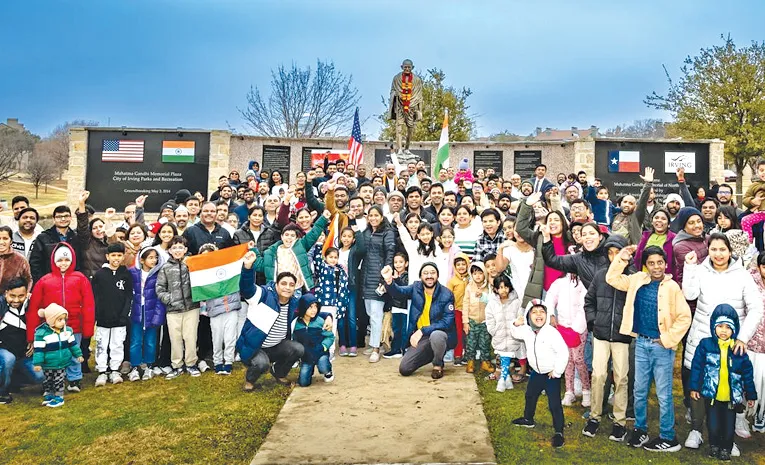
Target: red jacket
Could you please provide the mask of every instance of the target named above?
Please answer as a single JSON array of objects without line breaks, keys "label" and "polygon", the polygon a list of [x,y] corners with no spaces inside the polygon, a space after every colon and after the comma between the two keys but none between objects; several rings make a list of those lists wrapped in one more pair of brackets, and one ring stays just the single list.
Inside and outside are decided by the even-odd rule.
[{"label": "red jacket", "polygon": [[[71,327],[74,333],[81,333],[83,338],[91,338],[94,332],[95,320],[95,309],[94,298],[90,282],[82,273],[75,271],[76,261],[74,250],[68,243],[63,242],[56,245],[50,258],[52,272],[45,275],[34,285],[28,310],[26,314],[27,336],[28,343],[33,341],[36,328],[42,323],[41,319],[38,315],[38,310],[54,303],[61,305],[68,311],[67,325]],[[72,255],[72,263],[68,270],[62,275],[56,266],[53,258],[59,247],[65,247],[69,249]]]}]

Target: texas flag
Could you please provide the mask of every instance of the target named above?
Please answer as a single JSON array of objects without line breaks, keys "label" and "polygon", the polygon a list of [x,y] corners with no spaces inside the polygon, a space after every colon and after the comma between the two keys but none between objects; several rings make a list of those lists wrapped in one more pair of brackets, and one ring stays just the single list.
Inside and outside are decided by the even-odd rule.
[{"label": "texas flag", "polygon": [[618,172],[623,173],[640,173],[640,151],[619,151],[615,150],[613,151],[609,151],[608,172],[614,173]]}]

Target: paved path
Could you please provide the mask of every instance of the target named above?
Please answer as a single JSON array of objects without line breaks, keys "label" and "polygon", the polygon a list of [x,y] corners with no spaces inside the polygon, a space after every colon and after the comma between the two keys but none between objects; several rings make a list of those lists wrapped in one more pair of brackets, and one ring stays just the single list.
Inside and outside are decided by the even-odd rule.
[{"label": "paved path", "polygon": [[430,364],[410,377],[399,376],[397,369],[399,360],[384,360],[371,365],[363,355],[354,359],[337,357],[334,364],[335,381],[328,384],[315,372],[312,386],[305,388],[296,387],[285,404],[268,436],[252,462],[253,465],[270,464],[487,463],[495,463],[495,458],[475,381],[472,376],[449,365],[443,379],[435,381],[430,378]]}]

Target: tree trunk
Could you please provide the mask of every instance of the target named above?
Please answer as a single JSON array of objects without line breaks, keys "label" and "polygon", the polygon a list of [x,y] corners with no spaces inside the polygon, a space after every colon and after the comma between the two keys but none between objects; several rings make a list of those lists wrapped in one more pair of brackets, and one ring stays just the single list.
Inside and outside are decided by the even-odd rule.
[{"label": "tree trunk", "polygon": [[39,197],[39,184],[35,184],[35,199],[38,199]]}]

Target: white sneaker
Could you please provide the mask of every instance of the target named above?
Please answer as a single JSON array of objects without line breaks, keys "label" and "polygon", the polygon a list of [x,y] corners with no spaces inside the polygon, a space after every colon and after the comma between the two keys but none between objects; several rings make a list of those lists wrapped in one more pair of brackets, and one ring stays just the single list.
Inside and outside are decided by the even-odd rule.
[{"label": "white sneaker", "polygon": [[580,376],[582,375],[580,373],[579,376],[575,376],[574,381],[574,395],[577,397],[581,397],[583,394],[583,389],[581,381],[579,377]]},{"label": "white sneaker", "polygon": [[160,376],[164,374],[163,370],[160,367],[156,366],[152,369],[153,376]]},{"label": "white sneaker", "polygon": [[732,457],[739,457],[740,455],[740,451],[734,441],[731,452],[731,454]]},{"label": "white sneaker", "polygon": [[745,413],[736,413],[735,429],[735,433],[739,438],[747,439],[751,437],[751,433],[749,429],[749,424],[746,418]]},{"label": "white sneaker", "polygon": [[506,382],[504,378],[500,378],[497,382],[496,392],[505,392],[506,390]]},{"label": "white sneaker", "polygon": [[239,354],[237,353],[236,352],[234,361],[237,362],[241,362],[241,358]]},{"label": "white sneaker", "polygon": [[703,442],[703,440],[701,432],[695,430],[691,430],[684,444],[686,448],[694,449],[698,449]]},{"label": "white sneaker", "polygon": [[201,373],[202,372],[203,373],[209,370],[209,366],[206,362],[205,360],[202,360],[198,362],[197,366]]},{"label": "white sneaker", "polygon": [[135,367],[129,372],[128,376],[128,380],[132,382],[137,381],[139,381],[141,378],[137,367]]},{"label": "white sneaker", "polygon": [[379,362],[380,358],[380,356],[379,352],[373,352],[370,354],[369,361],[371,363],[375,363]]},{"label": "white sneaker", "polygon": [[161,370],[165,375],[167,375],[174,371],[172,367],[170,366],[164,366],[166,367],[162,367]]},{"label": "white sneaker", "polygon": [[509,376],[505,378],[505,384],[506,390],[512,390],[514,387],[511,376]]},{"label": "white sneaker", "polygon": [[581,403],[582,407],[590,407],[591,403],[591,391],[589,390],[583,390],[582,393],[582,401]]},{"label": "white sneaker", "polygon": [[123,382],[123,379],[121,375],[118,371],[111,373],[110,380],[113,384],[118,384]]},{"label": "white sneaker", "polygon": [[95,383],[95,387],[100,387],[105,386],[108,380],[108,377],[106,373],[100,373],[96,379]]},{"label": "white sneaker", "polygon": [[569,391],[566,391],[561,403],[564,406],[572,406],[576,400],[576,397],[574,393]]},{"label": "white sneaker", "polygon": [[374,351],[374,349],[370,347],[367,347],[363,352],[364,355],[371,355]]},{"label": "white sneaker", "polygon": [[142,380],[146,381],[152,379],[154,375],[153,369],[146,367],[143,372]]},{"label": "white sneaker", "polygon": [[334,381],[334,376],[333,372],[330,371],[323,376],[325,384],[326,383],[330,383]]}]

